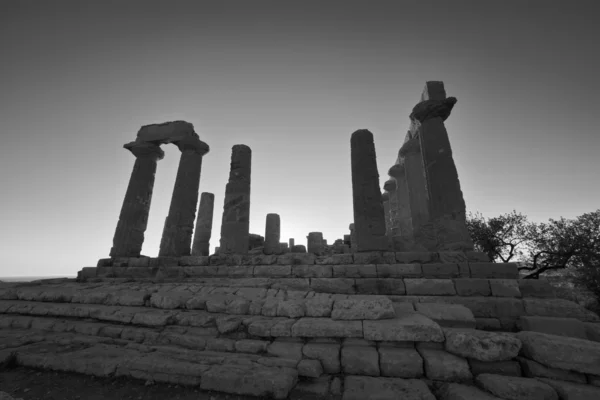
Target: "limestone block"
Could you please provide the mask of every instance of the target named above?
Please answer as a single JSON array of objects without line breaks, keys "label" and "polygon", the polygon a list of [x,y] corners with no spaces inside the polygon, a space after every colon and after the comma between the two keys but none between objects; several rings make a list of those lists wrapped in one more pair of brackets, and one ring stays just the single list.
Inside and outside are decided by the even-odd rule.
[{"label": "limestone block", "polygon": [[489,374],[493,374],[509,376],[515,376],[519,377],[522,376],[521,368],[519,362],[515,361],[497,361],[489,362],[481,361],[474,359],[468,359],[472,374],[475,376],[486,373]]},{"label": "limestone block", "polygon": [[519,279],[518,283],[520,291],[523,297],[553,298],[557,297],[556,296],[555,289],[547,280],[533,279]]},{"label": "limestone block", "polygon": [[299,319],[292,327],[292,336],[297,337],[363,337],[363,329],[361,321],[340,321],[327,318],[315,318],[305,317]]},{"label": "limestone block", "polygon": [[[85,280],[86,279],[95,278],[97,275],[97,267],[83,267],[81,271],[78,271],[77,278],[77,279],[81,279]],[[0,293],[0,298],[3,298],[1,294]]]},{"label": "limestone block", "polygon": [[295,245],[291,248],[291,252],[293,253],[297,253],[301,254],[303,253],[307,253],[307,250],[305,246],[303,245]]},{"label": "limestone block", "polygon": [[238,352],[245,353],[258,354],[266,352],[268,343],[270,342],[258,340],[243,339],[235,342],[235,350]]},{"label": "limestone block", "polygon": [[297,320],[293,319],[283,318],[270,328],[270,335],[274,337],[291,337],[291,328]]},{"label": "limestone block", "polygon": [[310,288],[310,282],[308,278],[276,278],[271,280],[271,289],[288,290],[308,291]]},{"label": "limestone block", "polygon": [[582,373],[586,373],[600,375],[600,343],[579,339],[527,331],[517,332],[516,336],[523,342],[522,353],[524,357],[531,359],[549,367],[570,370]]},{"label": "limestone block", "polygon": [[306,316],[311,317],[330,317],[333,306],[333,300],[329,298],[317,297],[319,298],[310,299],[306,300],[305,304],[306,310]]},{"label": "limestone block", "polygon": [[344,278],[310,278],[310,288],[316,292],[327,293],[350,294],[355,293],[354,285],[355,283],[354,279]]},{"label": "limestone block", "polygon": [[424,264],[439,261],[438,253],[430,252],[396,252],[395,254],[397,263],[409,264],[414,263]]},{"label": "limestone block", "polygon": [[305,302],[301,300],[287,300],[285,301],[278,302],[277,311],[277,316],[293,318],[297,318],[305,316],[306,309],[305,308]]},{"label": "limestone block", "polygon": [[456,383],[444,383],[438,391],[438,400],[503,400],[498,397],[494,396],[475,387]]},{"label": "limestone block", "polygon": [[476,323],[473,314],[470,309],[459,304],[426,303],[417,303],[414,305],[416,311],[433,320],[442,327],[455,328],[475,328]]},{"label": "limestone block", "polygon": [[134,324],[150,326],[162,326],[167,325],[172,323],[177,312],[161,310],[149,310],[151,311],[139,312],[135,313],[134,317],[131,319],[131,323]]},{"label": "limestone block", "polygon": [[555,390],[548,385],[535,379],[518,377],[513,377],[490,374],[479,374],[475,380],[476,384],[481,388],[488,391],[497,396],[505,399],[528,400],[558,400],[558,396]]},{"label": "limestone block", "polygon": [[332,266],[330,265],[293,265],[291,271],[291,277],[308,278],[329,278],[333,277]]},{"label": "limestone block", "polygon": [[253,276],[254,266],[248,265],[235,265],[229,266],[229,265],[217,266],[217,276],[238,277],[247,277],[251,278]]},{"label": "limestone block", "polygon": [[527,315],[551,317],[561,317],[568,316],[572,318],[576,318],[582,321],[597,321],[600,319],[597,315],[574,302],[563,299],[544,299],[526,298],[522,300]]},{"label": "limestone block", "polygon": [[291,277],[291,266],[287,265],[256,265],[254,268],[254,277],[267,277],[271,278],[282,277]]},{"label": "limestone block", "polygon": [[431,263],[427,264],[422,264],[423,278],[437,278],[446,279],[457,278],[460,276],[459,272],[458,263]]},{"label": "limestone block", "polygon": [[377,278],[420,278],[423,276],[423,272],[421,264],[411,263],[413,264],[381,264],[377,265]]},{"label": "limestone block", "polygon": [[297,381],[297,371],[290,368],[260,367],[253,366],[212,365],[209,370],[202,374],[200,388],[203,390],[211,390],[229,393],[251,395],[266,398],[272,397],[276,399],[286,399],[290,391],[295,385]]},{"label": "limestone block", "polygon": [[391,252],[367,252],[363,253],[355,253],[353,256],[354,264],[364,265],[371,264],[395,264],[396,260],[395,253]]},{"label": "limestone block", "polygon": [[333,255],[320,256],[316,257],[316,264],[321,265],[343,265],[354,264],[354,259],[352,254],[331,254]]},{"label": "limestone block", "polygon": [[277,319],[268,319],[258,319],[252,322],[248,326],[248,333],[255,336],[262,337],[271,337],[271,328],[276,325],[280,321]]},{"label": "limestone block", "polygon": [[216,323],[219,333],[225,334],[237,331],[240,326],[241,326],[242,320],[240,317],[234,316],[221,316],[216,318]]},{"label": "limestone block", "polygon": [[99,267],[111,267],[113,259],[111,258],[106,258],[104,259],[99,259],[96,266]]},{"label": "limestone block", "polygon": [[423,376],[423,360],[417,351],[412,348],[379,347],[379,363],[382,376],[405,378],[419,378]]},{"label": "limestone block", "polygon": [[[310,360],[304,359],[299,362],[297,367],[299,376],[311,377],[312,378],[317,378],[321,376],[323,372],[323,369],[320,362],[317,360]],[[326,391],[328,389],[328,385],[327,387]]]},{"label": "limestone block", "polygon": [[547,367],[535,361],[522,357],[517,357],[518,361],[522,367],[523,375],[527,377],[534,378],[542,377],[557,380],[567,381],[586,384],[586,378],[584,374],[579,373],[556,368]]},{"label": "limestone block", "polygon": [[183,256],[179,258],[179,265],[182,266],[208,266],[209,264],[209,257],[207,256]]},{"label": "limestone block", "polygon": [[491,292],[489,280],[485,279],[455,279],[454,283],[457,295],[462,296],[489,296]]},{"label": "limestone block", "polygon": [[448,295],[455,295],[456,293],[454,286],[453,281],[448,279],[410,279],[406,278],[404,282],[406,286],[406,295],[429,295],[433,296]]},{"label": "limestone block", "polygon": [[353,376],[346,376],[344,379],[344,385],[343,400],[363,400],[373,398],[375,393],[378,399],[404,399],[437,400],[431,392],[427,385],[422,380],[414,379],[388,378],[381,377]]},{"label": "limestone block", "polygon": [[391,301],[385,296],[371,296],[367,299],[357,299],[335,300],[331,314],[331,319],[342,320],[376,320],[394,318],[395,316],[395,312]]},{"label": "limestone block", "polygon": [[509,360],[517,356],[521,348],[521,344],[520,340],[509,334],[474,330],[454,329],[446,329],[444,332],[446,337],[445,346],[446,351],[464,357],[475,359],[481,361],[498,361]]},{"label": "limestone block", "polygon": [[441,350],[427,349],[420,349],[419,352],[424,362],[425,376],[429,379],[435,380],[457,382],[472,380],[472,375],[469,369],[468,363],[465,359]]},{"label": "limestone block", "polygon": [[319,360],[323,367],[325,373],[332,374],[337,374],[341,371],[340,356],[340,345],[333,343],[306,343],[302,350],[304,356],[310,359],[314,359]]},{"label": "limestone block", "polygon": [[267,346],[267,354],[272,356],[284,358],[297,360],[298,361],[302,359],[302,351],[303,343],[287,342],[279,341],[275,341]]},{"label": "limestone block", "polygon": [[[300,380],[294,388],[289,398],[306,398],[303,395],[308,396],[307,398],[327,398],[329,394],[329,390],[330,386],[331,376],[320,376],[322,377],[315,378],[308,380]],[[300,372],[300,366],[298,369],[300,377],[302,375]]]},{"label": "limestone block", "polygon": [[587,340],[584,323],[574,318],[541,317],[535,316],[521,316],[518,323],[519,330],[539,332],[554,335],[577,338]]},{"label": "limestone block", "polygon": [[375,264],[371,265],[333,265],[333,278],[377,278],[377,270]]},{"label": "limestone block", "polygon": [[252,265],[271,265],[276,264],[278,255],[268,255],[260,254],[258,255],[253,255],[250,259],[249,263]]},{"label": "limestone block", "polygon": [[390,278],[383,279],[367,278],[356,278],[356,287],[357,293],[362,294],[396,295],[402,295],[406,294],[405,284],[403,280]]},{"label": "limestone block", "polygon": [[178,291],[176,292],[173,291],[169,292],[161,292],[153,293],[150,298],[150,305],[157,308],[164,309],[169,309],[184,308],[188,300],[190,300],[194,295],[190,292],[186,292]]},{"label": "limestone block", "polygon": [[367,320],[363,321],[364,338],[368,340],[385,341],[424,341],[441,342],[445,339],[440,326],[430,319],[418,313],[406,313],[397,316],[393,319],[379,320]]},{"label": "limestone block", "polygon": [[517,263],[495,263],[487,262],[477,263],[469,262],[469,266],[471,271],[471,278],[496,279],[518,279]]},{"label": "limestone block", "polygon": [[490,279],[489,281],[491,290],[493,296],[500,297],[521,297],[521,293],[519,289],[519,285],[517,280],[511,279]]},{"label": "limestone block", "polygon": [[378,376],[380,375],[379,364],[379,354],[375,348],[362,346],[343,346],[341,352],[341,363],[344,374],[349,375],[357,375]]},{"label": "limestone block", "polygon": [[586,333],[587,338],[592,341],[599,342],[600,342],[600,323],[593,323],[586,322],[584,325]]},{"label": "limestone block", "polygon": [[[469,260],[465,252],[453,251],[442,251],[438,253],[439,261],[442,263],[459,263],[468,262]],[[487,257],[486,259],[483,261],[487,261]]]},{"label": "limestone block", "polygon": [[600,398],[600,388],[590,385],[585,385],[577,383],[567,382],[545,378],[539,378],[540,381],[549,385],[557,392],[561,399],[570,400],[588,400]]}]

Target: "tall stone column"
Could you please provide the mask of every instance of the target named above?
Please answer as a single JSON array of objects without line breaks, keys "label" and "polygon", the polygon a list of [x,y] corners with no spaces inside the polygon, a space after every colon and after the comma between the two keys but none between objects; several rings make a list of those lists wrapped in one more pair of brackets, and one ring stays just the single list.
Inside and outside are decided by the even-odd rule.
[{"label": "tall stone column", "polygon": [[372,251],[384,251],[388,249],[384,212],[381,192],[379,186],[379,176],[377,168],[374,142],[372,133],[364,129],[355,131],[351,137],[351,161],[353,196],[354,221],[356,234],[357,252]]},{"label": "tall stone column", "polygon": [[164,153],[158,145],[146,142],[132,142],[124,145],[136,158],[129,182],[113,239],[113,246],[110,251],[110,257],[139,257],[141,252],[144,239],[144,235],[147,225],[157,165],[157,161],[164,157]]},{"label": "tall stone column", "polygon": [[400,164],[396,164],[390,168],[388,172],[389,176],[393,178],[395,183],[394,191],[390,194],[395,198],[397,206],[397,225],[399,228],[398,234],[402,236],[403,240],[409,241],[413,241],[413,231],[409,198],[407,181],[405,176],[404,165]]},{"label": "tall stone column", "polygon": [[249,246],[249,224],[250,202],[251,164],[251,149],[245,145],[234,145],[232,149],[231,166],[229,180],[226,186],[223,217],[221,226],[220,253],[225,254],[247,254]]},{"label": "tall stone column", "polygon": [[390,195],[387,191],[382,194],[382,198],[384,210],[385,223],[386,227],[386,236],[391,237],[391,230],[390,209]]},{"label": "tall stone column", "polygon": [[279,254],[281,249],[280,248],[280,215],[272,213],[266,216],[265,240],[263,252],[267,255],[275,254]]},{"label": "tall stone column", "polygon": [[160,245],[159,256],[169,256],[174,257],[187,256],[191,254],[192,237],[198,197],[202,159],[209,150],[209,146],[195,135],[174,142],[181,152],[181,156],[168,215],[166,220]]},{"label": "tall stone column", "polygon": [[351,242],[350,246],[351,250],[351,252],[355,252],[357,251],[356,242],[356,234],[355,227],[354,223],[351,223],[349,226]]},{"label": "tall stone column", "polygon": [[459,182],[457,170],[453,158],[448,135],[444,123],[456,102],[456,98],[451,97],[443,100],[426,100],[416,105],[410,117],[420,123],[419,134],[419,141],[427,185],[429,204],[428,210],[430,219],[438,241],[438,250],[446,251],[451,250],[467,251],[474,248],[466,226],[466,208]]},{"label": "tall stone column", "polygon": [[289,248],[291,249],[293,248],[295,244],[295,240],[294,238],[290,238],[289,241]]},{"label": "tall stone column", "polygon": [[192,256],[209,256],[209,251],[210,240],[212,233],[212,229],[214,206],[214,193],[203,192],[200,197],[200,201],[194,234],[194,238],[193,242],[192,251]]},{"label": "tall stone column", "polygon": [[307,252],[319,255],[323,252],[324,244],[322,232],[310,232],[307,237]]}]

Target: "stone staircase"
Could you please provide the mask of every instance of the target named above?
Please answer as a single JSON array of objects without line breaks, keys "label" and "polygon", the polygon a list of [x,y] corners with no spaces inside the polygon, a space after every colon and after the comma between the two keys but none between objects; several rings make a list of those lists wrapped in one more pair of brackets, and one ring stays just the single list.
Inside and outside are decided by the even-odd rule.
[{"label": "stone staircase", "polygon": [[555,298],[552,287],[545,281],[518,279],[517,265],[488,263],[483,254],[472,252],[407,253],[375,252],[319,256],[303,253],[276,255],[215,255],[208,257],[100,259],[97,267],[84,267],[77,278],[0,285],[0,360],[29,367],[184,384],[222,392],[281,399],[297,395],[312,395],[324,398],[363,399],[589,399],[600,398],[600,318],[574,302]]}]

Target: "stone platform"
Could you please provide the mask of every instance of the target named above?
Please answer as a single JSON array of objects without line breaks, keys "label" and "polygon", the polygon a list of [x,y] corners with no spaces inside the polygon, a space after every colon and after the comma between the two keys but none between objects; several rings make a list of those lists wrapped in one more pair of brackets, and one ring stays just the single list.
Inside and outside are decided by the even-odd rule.
[{"label": "stone platform", "polygon": [[343,254],[325,257],[293,253],[277,256],[234,256],[137,258],[101,260],[96,267],[83,268],[77,280],[54,280],[0,285],[0,360],[25,366],[105,376],[111,375],[197,386],[203,389],[281,399],[307,394],[325,398],[376,399],[587,399],[600,398],[600,318],[574,302],[555,298],[552,288],[544,281],[518,279],[516,265],[486,263],[481,253],[374,253]]}]

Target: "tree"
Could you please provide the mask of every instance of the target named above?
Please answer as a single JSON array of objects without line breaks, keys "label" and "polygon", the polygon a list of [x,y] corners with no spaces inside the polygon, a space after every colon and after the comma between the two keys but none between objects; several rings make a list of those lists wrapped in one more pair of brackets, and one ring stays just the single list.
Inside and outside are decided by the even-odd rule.
[{"label": "tree", "polygon": [[509,262],[522,258],[525,244],[534,226],[534,224],[527,221],[526,216],[513,210],[511,213],[504,214],[494,218],[486,219],[479,213],[474,214],[470,212],[467,218],[467,226],[476,249],[487,254],[490,261],[497,262]]}]

